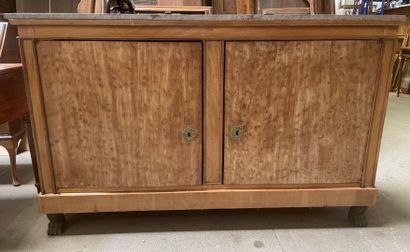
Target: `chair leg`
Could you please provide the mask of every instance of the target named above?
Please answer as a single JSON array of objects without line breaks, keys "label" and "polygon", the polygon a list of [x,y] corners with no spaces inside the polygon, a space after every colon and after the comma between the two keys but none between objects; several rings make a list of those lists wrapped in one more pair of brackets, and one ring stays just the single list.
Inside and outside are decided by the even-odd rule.
[{"label": "chair leg", "polygon": [[392,65],[393,73],[390,82],[390,92],[393,92],[395,90],[397,78],[399,73],[399,56],[397,55],[395,55],[395,57],[393,61],[394,63]]},{"label": "chair leg", "polygon": [[9,154],[11,170],[12,182],[14,186],[19,186],[20,184],[20,183],[17,176],[16,159],[17,147],[13,140],[12,142],[11,140],[11,144],[8,146],[6,148]]},{"label": "chair leg", "polygon": [[399,71],[398,73],[397,80],[395,80],[397,96],[398,98],[400,94],[401,83],[403,71],[404,64],[404,60],[401,54],[399,57],[399,62],[398,67]]}]

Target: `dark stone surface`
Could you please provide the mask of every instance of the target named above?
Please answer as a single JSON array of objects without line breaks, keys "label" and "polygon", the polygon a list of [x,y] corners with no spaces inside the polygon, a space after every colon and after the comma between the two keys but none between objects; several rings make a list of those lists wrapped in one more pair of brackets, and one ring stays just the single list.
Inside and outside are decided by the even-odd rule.
[{"label": "dark stone surface", "polygon": [[177,21],[175,20],[200,21],[316,21],[320,20],[325,21],[359,21],[370,22],[374,21],[397,22],[405,22],[405,17],[403,16],[390,15],[386,16],[374,15],[352,16],[338,15],[171,15],[149,14],[90,14],[64,13],[43,13],[39,14],[35,13],[11,13],[3,15],[7,19],[46,19],[79,20],[164,20]]}]

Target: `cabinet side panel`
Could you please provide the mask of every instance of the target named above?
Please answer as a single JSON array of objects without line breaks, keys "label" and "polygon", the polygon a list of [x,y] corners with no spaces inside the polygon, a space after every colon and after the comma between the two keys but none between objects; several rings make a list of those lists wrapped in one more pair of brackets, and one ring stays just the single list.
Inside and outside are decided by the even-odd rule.
[{"label": "cabinet side panel", "polygon": [[[225,184],[300,184],[331,183],[360,183],[364,167],[368,135],[370,126],[374,97],[377,85],[377,70],[381,49],[381,42],[374,40],[359,40],[355,41],[323,41],[233,42],[227,43],[226,53],[225,152],[224,165],[225,169],[224,180]],[[243,129],[243,136],[237,139],[232,136],[235,125]]]},{"label": "cabinet side panel", "polygon": [[377,94],[375,98],[375,105],[373,114],[373,118],[369,137],[367,162],[366,163],[366,167],[364,179],[364,186],[368,187],[375,185],[375,180],[380,147],[382,134],[387,106],[389,90],[389,76],[390,78],[392,64],[391,63],[397,41],[395,40],[384,40],[383,52],[381,56],[381,62],[379,62],[379,74]]},{"label": "cabinet side panel", "polygon": [[40,178],[41,190],[44,193],[52,193],[56,192],[55,180],[53,170],[48,137],[46,117],[44,109],[43,96],[40,80],[35,44],[35,42],[30,40],[22,40],[20,43],[25,72],[26,86],[26,91],[28,98],[28,103],[29,107],[34,139],[35,140],[36,158],[37,159]]},{"label": "cabinet side panel", "polygon": [[[55,173],[57,188],[124,188],[199,185],[202,180],[202,43],[176,42],[112,42],[90,41],[43,41],[38,43],[38,56]],[[185,141],[184,130],[188,128],[194,129],[196,136],[192,141]]]}]

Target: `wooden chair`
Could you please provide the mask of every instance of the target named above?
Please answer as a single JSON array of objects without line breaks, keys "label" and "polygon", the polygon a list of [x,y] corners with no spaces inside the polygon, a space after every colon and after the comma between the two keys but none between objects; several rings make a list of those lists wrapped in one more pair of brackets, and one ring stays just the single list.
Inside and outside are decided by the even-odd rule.
[{"label": "wooden chair", "polygon": [[410,47],[404,47],[406,48],[402,48],[400,54],[399,58],[398,71],[397,79],[395,81],[396,85],[395,90],[396,88],[397,97],[401,96],[400,95],[401,90],[402,78],[406,73],[408,61],[410,58]]},{"label": "wooden chair", "polygon": [[399,52],[394,55],[393,64],[393,72],[391,80],[391,91],[392,91],[396,90],[397,94],[397,97],[399,97],[401,91],[401,87],[402,79],[404,72],[406,69],[407,60],[408,60],[410,56],[409,47],[407,47],[409,36],[409,35],[405,34],[407,35],[402,35],[398,38],[400,42],[401,40]]}]

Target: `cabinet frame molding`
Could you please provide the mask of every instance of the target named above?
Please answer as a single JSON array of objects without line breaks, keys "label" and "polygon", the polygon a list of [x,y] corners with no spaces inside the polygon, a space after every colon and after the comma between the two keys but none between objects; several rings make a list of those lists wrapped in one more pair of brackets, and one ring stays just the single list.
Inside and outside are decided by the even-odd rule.
[{"label": "cabinet frame molding", "polygon": [[49,214],[54,213],[82,213],[105,212],[138,211],[167,210],[190,210],[213,209],[261,208],[313,207],[367,206],[375,204],[378,193],[377,189],[373,188],[366,188],[351,187],[347,188],[297,189],[244,189],[230,190],[220,189],[196,191],[152,192],[114,193],[68,193],[39,195],[38,200],[41,212]]}]

